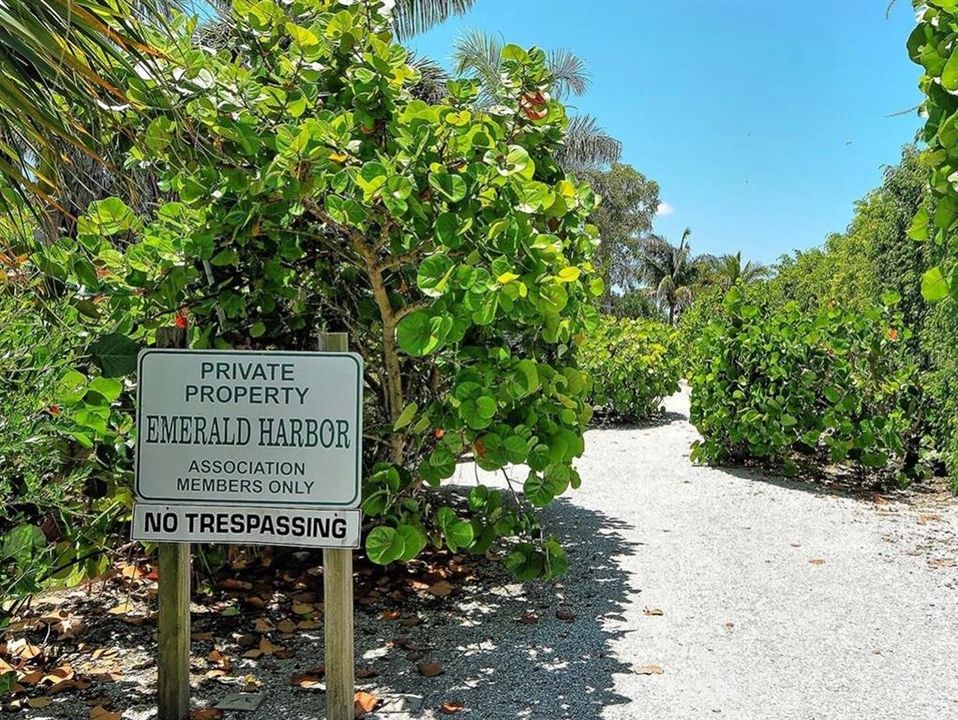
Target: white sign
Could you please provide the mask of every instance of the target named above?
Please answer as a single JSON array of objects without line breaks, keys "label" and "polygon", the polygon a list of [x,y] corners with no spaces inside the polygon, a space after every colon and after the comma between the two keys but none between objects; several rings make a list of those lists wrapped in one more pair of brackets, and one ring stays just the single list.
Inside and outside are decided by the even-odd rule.
[{"label": "white sign", "polygon": [[223,543],[281,545],[333,548],[358,548],[360,543],[361,512],[357,510],[332,511],[297,507],[280,507],[258,508],[240,505],[169,505],[158,503],[135,503],[131,539],[145,541],[187,543]]},{"label": "white sign", "polygon": [[176,503],[212,503],[355,508],[360,505],[362,445],[362,358],[351,353],[270,352],[148,349],[139,355],[136,460],[136,495],[144,501]]}]

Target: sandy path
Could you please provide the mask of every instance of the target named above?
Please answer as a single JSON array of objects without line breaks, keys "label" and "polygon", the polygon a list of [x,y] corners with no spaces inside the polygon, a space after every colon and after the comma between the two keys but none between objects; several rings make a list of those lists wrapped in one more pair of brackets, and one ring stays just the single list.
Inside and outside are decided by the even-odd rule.
[{"label": "sandy path", "polygon": [[[823,493],[813,486],[756,478],[743,471],[692,466],[686,456],[696,431],[687,423],[688,395],[670,397],[662,422],[639,428],[590,430],[586,454],[579,464],[584,486],[543,513],[544,528],[563,539],[569,554],[570,572],[557,584],[516,585],[495,563],[483,566],[482,577],[444,597],[405,604],[404,617],[417,613],[422,623],[413,627],[381,620],[382,606],[357,610],[357,659],[380,672],[361,686],[391,701],[371,719],[442,718],[438,707],[447,699],[464,702],[463,719],[690,720],[721,717],[742,720],[939,720],[958,717],[958,504],[937,497],[881,504]],[[264,702],[256,713],[226,713],[227,720],[322,720],[323,692],[290,687],[289,677],[322,662],[322,628],[281,641],[295,652],[295,658],[246,660],[227,637],[215,641],[236,659],[234,677],[249,673],[259,679]],[[89,693],[107,692],[130,720],[155,718],[150,628],[129,630],[116,620],[115,645],[147,669]],[[81,699],[65,694],[54,705],[27,713],[29,718],[87,718]],[[194,701],[204,706],[219,701],[234,688],[207,681],[193,688]],[[416,662],[442,664],[443,674],[425,679],[416,670]],[[213,645],[194,642],[193,655],[203,658]],[[461,468],[459,482],[474,483],[473,468]],[[656,665],[662,674],[640,674],[638,667]],[[532,614],[536,622],[516,622]]]},{"label": "sandy path", "polygon": [[[799,484],[755,480],[742,471],[689,466],[686,453],[696,431],[687,423],[688,399],[684,393],[667,400],[671,422],[647,429],[591,431],[581,472],[586,481],[572,503],[614,519],[622,538],[617,566],[627,575],[627,592],[618,614],[604,620],[613,655],[628,665],[655,664],[663,669],[661,676],[614,672],[607,685],[621,699],[594,717],[660,720],[706,718],[823,720],[860,718],[906,720],[958,717],[958,571],[958,516],[955,505],[923,510],[897,503],[881,504],[823,494]],[[644,615],[646,607],[662,609],[662,617]]]}]

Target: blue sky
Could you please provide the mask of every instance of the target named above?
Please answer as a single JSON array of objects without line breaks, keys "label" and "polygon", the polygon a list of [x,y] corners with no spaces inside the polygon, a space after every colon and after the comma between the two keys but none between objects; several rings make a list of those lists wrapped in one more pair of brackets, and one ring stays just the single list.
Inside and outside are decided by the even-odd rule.
[{"label": "blue sky", "polygon": [[651,0],[478,0],[472,11],[415,39],[411,44],[419,52],[448,63],[454,39],[470,28],[499,33],[507,42],[571,50],[587,61],[593,84],[585,95],[571,100],[577,111],[595,115],[606,130],[624,142],[623,160],[657,181],[671,213],[658,216],[655,229],[676,241],[684,227],[691,226],[693,251],[716,253],[741,251],[750,259],[771,263],[783,252],[819,245],[828,233],[843,230],[851,219],[854,201],[880,183],[882,166],[898,161],[901,146],[913,139],[921,123],[914,112],[888,117],[918,104],[918,68],[909,61],[903,45],[915,22],[910,0],[897,0],[886,20],[887,0],[754,0],[750,2]]}]

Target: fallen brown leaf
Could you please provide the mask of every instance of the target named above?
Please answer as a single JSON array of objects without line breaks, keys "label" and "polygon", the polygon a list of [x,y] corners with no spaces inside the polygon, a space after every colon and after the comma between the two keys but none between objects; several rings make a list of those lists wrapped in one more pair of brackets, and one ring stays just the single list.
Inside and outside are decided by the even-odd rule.
[{"label": "fallen brown leaf", "polygon": [[400,611],[395,609],[387,610],[382,613],[381,619],[387,621],[393,621],[399,619],[401,615]]},{"label": "fallen brown leaf", "polygon": [[566,622],[573,622],[577,618],[576,614],[570,611],[564,610],[557,610],[555,614],[556,618],[561,621]]},{"label": "fallen brown leaf", "polygon": [[292,612],[297,615],[308,616],[315,614],[315,606],[311,603],[302,603],[294,602],[292,606]]},{"label": "fallen brown leaf", "polygon": [[22,674],[18,675],[17,681],[22,684],[27,685],[35,685],[42,681],[44,675],[42,671],[34,670],[35,671],[26,672]]},{"label": "fallen brown leaf", "polygon": [[[321,685],[323,672],[318,672],[315,670],[309,673],[297,674],[292,676],[290,680],[291,685],[305,689],[312,689]],[[321,671],[321,668],[316,669]]]},{"label": "fallen brown leaf", "polygon": [[108,614],[118,615],[127,614],[133,611],[134,607],[132,603],[128,601],[125,601],[121,603],[108,610]]},{"label": "fallen brown leaf", "polygon": [[444,580],[440,580],[428,588],[428,592],[433,595],[443,597],[449,595],[454,588],[450,583]]},{"label": "fallen brown leaf", "polygon": [[374,678],[379,676],[379,671],[370,666],[357,666],[355,669],[355,677],[361,679],[367,679]]},{"label": "fallen brown leaf", "polygon": [[14,658],[18,658],[24,660],[31,660],[43,654],[42,648],[30,644],[24,639],[19,639],[8,643],[6,648],[8,655]]},{"label": "fallen brown leaf", "polygon": [[285,619],[276,624],[276,628],[282,633],[286,634],[290,634],[294,633],[297,628],[297,624],[288,619]]},{"label": "fallen brown leaf", "polygon": [[358,718],[362,717],[368,713],[373,711],[380,702],[380,698],[370,693],[362,691],[357,691],[354,697],[354,716]]},{"label": "fallen brown leaf", "polygon": [[219,582],[219,587],[226,590],[252,590],[252,583],[232,578],[225,578]]},{"label": "fallen brown leaf", "polygon": [[650,608],[646,607],[643,612],[647,616],[663,616],[664,614],[663,610],[656,608]]},{"label": "fallen brown leaf", "polygon": [[537,624],[539,621],[539,617],[537,614],[529,612],[517,618],[517,622],[523,624],[531,625],[532,624]]},{"label": "fallen brown leaf", "polygon": [[218,649],[214,649],[207,657],[207,660],[212,663],[219,666],[219,668],[228,673],[231,669],[231,660]]},{"label": "fallen brown leaf", "polygon": [[422,663],[417,665],[418,672],[425,677],[434,677],[443,673],[443,669],[440,663],[432,662],[430,663]]},{"label": "fallen brown leaf", "polygon": [[49,705],[54,701],[48,697],[35,697],[27,700],[27,704],[34,709],[39,709]]},{"label": "fallen brown leaf", "polygon": [[440,711],[442,714],[449,715],[455,714],[461,712],[465,706],[463,703],[456,701],[444,701],[440,707]]},{"label": "fallen brown leaf", "polygon": [[652,664],[648,664],[635,667],[634,672],[640,675],[648,675],[663,674],[664,672],[660,666]]},{"label": "fallen brown leaf", "polygon": [[90,710],[89,719],[92,720],[122,720],[122,711],[110,711],[101,705],[97,705]]},{"label": "fallen brown leaf", "polygon": [[224,716],[223,710],[215,708],[199,708],[193,710],[190,715],[190,720],[221,720]]},{"label": "fallen brown leaf", "polygon": [[816,558],[814,559],[810,559],[809,562],[812,566],[813,565],[819,566],[825,564],[826,561],[824,559]]}]

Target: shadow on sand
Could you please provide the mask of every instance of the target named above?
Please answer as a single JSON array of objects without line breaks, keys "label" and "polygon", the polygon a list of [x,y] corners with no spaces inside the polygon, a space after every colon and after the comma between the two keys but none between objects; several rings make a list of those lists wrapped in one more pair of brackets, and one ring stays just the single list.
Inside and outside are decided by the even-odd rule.
[{"label": "shadow on sand", "polygon": [[[624,634],[622,610],[640,589],[632,587],[619,559],[634,554],[639,544],[627,538],[635,534],[628,524],[560,499],[542,513],[543,528],[564,542],[570,569],[558,582],[518,584],[499,562],[479,562],[476,576],[445,597],[413,597],[356,608],[356,665],[373,668],[379,675],[357,681],[359,687],[390,701],[406,697],[406,712],[375,711],[367,719],[441,718],[440,706],[451,699],[466,706],[458,716],[494,720],[525,718],[587,720],[601,717],[603,709],[629,701],[615,692],[615,675],[630,672],[630,667],[613,656],[613,643]],[[193,613],[193,633],[214,630],[215,637],[193,642],[194,685],[191,691],[194,706],[210,706],[242,688],[244,675],[257,678],[264,701],[256,712],[226,713],[227,720],[320,720],[326,716],[323,690],[291,686],[291,676],[310,671],[323,663],[323,628],[270,638],[291,650],[292,658],[264,657],[246,660],[237,639],[254,632],[256,618],[271,617],[274,624],[285,611],[243,609],[236,617],[223,618],[219,612]],[[106,661],[124,668],[114,681],[58,696],[54,704],[27,713],[28,718],[79,718],[88,715],[87,700],[105,695],[132,720],[155,718],[155,622],[133,625],[108,612],[95,593],[73,606],[91,622],[85,642],[114,650]],[[232,659],[232,671],[222,680],[203,679],[206,656],[216,646]],[[384,621],[382,612],[391,606],[401,610],[401,618],[419,618],[419,624]],[[438,663],[443,671],[436,677],[425,677],[416,669],[419,663]],[[85,664],[89,650],[70,661]]]},{"label": "shadow on sand", "polygon": [[[422,642],[424,661],[441,661],[444,673],[425,682],[413,665],[378,678],[381,691],[424,695],[424,711],[435,711],[444,700],[462,701],[466,708],[461,716],[492,720],[526,718],[587,720],[600,717],[604,708],[630,701],[614,691],[614,674],[630,672],[630,667],[614,657],[611,644],[621,636],[622,609],[639,590],[631,586],[617,559],[634,554],[639,544],[628,540],[633,530],[628,524],[560,499],[543,512],[543,527],[562,541],[568,554],[569,570],[559,582],[520,585],[493,566],[485,566],[475,583],[462,589],[455,603],[447,603],[409,638],[415,643]],[[386,634],[376,638],[361,638],[360,647],[378,647]],[[430,713],[411,717],[433,717]],[[391,653],[405,654],[399,648]]]}]

